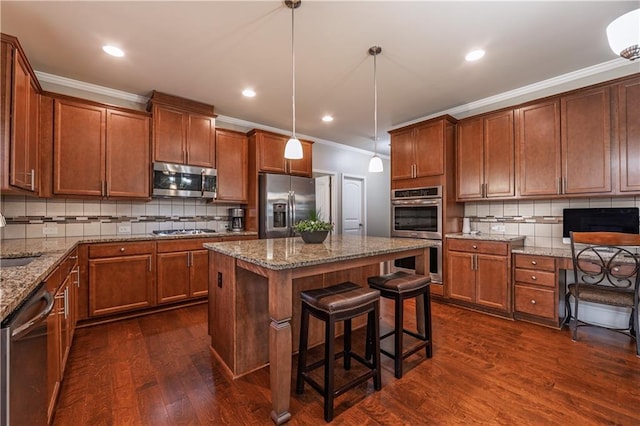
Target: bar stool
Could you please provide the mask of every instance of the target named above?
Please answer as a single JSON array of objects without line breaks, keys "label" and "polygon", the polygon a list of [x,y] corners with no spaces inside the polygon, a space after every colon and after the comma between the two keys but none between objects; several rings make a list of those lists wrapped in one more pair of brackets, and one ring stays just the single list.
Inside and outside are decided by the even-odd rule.
[{"label": "bar stool", "polygon": [[[330,287],[305,291],[301,292],[302,305],[300,339],[296,387],[296,393],[302,394],[305,380],[324,397],[324,419],[329,423],[333,417],[333,402],[336,397],[373,377],[375,391],[381,390],[380,352],[379,327],[379,291],[359,286],[351,282],[345,282]],[[310,314],[325,322],[325,344],[324,359],[306,366]],[[373,359],[369,361],[351,350],[351,319],[367,313],[367,347],[372,346]],[[345,370],[350,370],[352,358],[367,367],[368,371],[335,390],[334,374],[335,360],[343,357]],[[344,321],[344,350],[335,354],[335,324],[340,321]],[[310,377],[309,373],[313,370],[324,365],[324,385],[322,386]]]},{"label": "bar stool", "polygon": [[[395,378],[401,378],[403,374],[402,363],[404,359],[423,348],[426,348],[426,358],[432,358],[431,301],[429,285],[431,281],[429,277],[418,274],[409,274],[405,272],[400,271],[392,273],[368,278],[369,287],[379,290],[382,297],[394,300],[395,308],[395,322],[393,330],[380,336],[380,341],[394,334],[394,354],[380,348],[381,352],[394,360]],[[403,303],[405,299],[416,298],[422,294],[424,305],[424,324],[425,330],[423,335],[403,328]],[[403,334],[407,334],[421,341],[403,353]]]}]

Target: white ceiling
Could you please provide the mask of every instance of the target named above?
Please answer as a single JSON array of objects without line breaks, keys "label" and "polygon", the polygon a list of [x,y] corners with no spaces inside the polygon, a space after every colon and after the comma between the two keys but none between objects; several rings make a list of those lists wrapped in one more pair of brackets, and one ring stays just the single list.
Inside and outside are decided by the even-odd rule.
[{"label": "white ceiling", "polygon": [[[297,133],[373,151],[373,59],[368,53],[369,46],[380,45],[383,50],[378,57],[379,151],[388,153],[388,130],[402,124],[555,77],[616,60],[607,43],[605,29],[613,19],[639,6],[637,1],[534,2],[481,2],[319,1],[305,0],[295,12]],[[291,127],[291,10],[278,1],[105,1],[1,1],[1,31],[18,37],[34,70],[145,96],[156,90],[212,104],[218,114],[289,131]],[[106,42],[120,46],[127,52],[125,58],[108,57],[100,48]],[[465,62],[464,55],[473,48],[484,48],[488,54],[479,62]],[[640,71],[640,63],[624,64],[624,75]],[[241,96],[240,91],[251,86],[258,94],[253,100]],[[336,118],[329,125],[320,120],[327,112]]]}]

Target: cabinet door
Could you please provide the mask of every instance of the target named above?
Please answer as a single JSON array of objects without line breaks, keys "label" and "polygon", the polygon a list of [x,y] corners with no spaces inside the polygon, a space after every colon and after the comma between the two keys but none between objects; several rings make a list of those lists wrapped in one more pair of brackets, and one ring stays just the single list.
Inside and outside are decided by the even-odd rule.
[{"label": "cabinet door", "polygon": [[30,79],[29,102],[28,136],[26,168],[27,184],[29,190],[36,192],[39,186],[38,184],[39,180],[37,175],[39,172],[39,140],[40,134],[39,130],[40,98],[37,87],[35,87],[33,79]]},{"label": "cabinet door", "polygon": [[214,168],[216,163],[215,158],[216,153],[215,142],[215,119],[211,117],[189,113],[188,116],[188,121],[186,145],[186,164],[198,166]]},{"label": "cabinet door", "polygon": [[507,258],[502,256],[476,255],[476,303],[480,305],[504,311],[510,311],[509,296],[509,290],[510,284],[508,262]]},{"label": "cabinet door", "polygon": [[234,327],[236,315],[234,297],[234,289],[235,285],[234,278],[235,259],[228,256],[218,255],[210,250],[209,255],[210,266],[209,270],[210,274],[209,279],[209,334],[211,337],[211,345],[216,352],[228,366],[235,366],[234,351],[234,341],[235,331]]},{"label": "cabinet door", "polygon": [[89,316],[105,315],[134,310],[153,306],[155,297],[152,254],[147,255],[140,255],[93,259],[89,260]]},{"label": "cabinet door", "polygon": [[561,115],[562,165],[564,180],[564,194],[611,193],[610,144],[610,104],[609,87],[580,91],[572,95],[561,98]]},{"label": "cabinet door", "polygon": [[447,254],[447,281],[449,297],[469,302],[475,302],[475,272],[472,268],[473,264],[473,258],[474,254],[468,253],[448,251]]},{"label": "cabinet door", "polygon": [[631,191],[640,192],[640,145],[640,77],[626,82],[617,86],[618,105],[617,128],[620,164],[620,191],[626,192]]},{"label": "cabinet door", "polygon": [[32,167],[35,172],[35,165],[30,159],[30,150],[33,139],[37,142],[37,134],[31,134],[37,127],[37,105],[35,105],[36,119],[36,126],[30,125],[33,99],[31,95],[33,91],[28,65],[23,57],[14,49],[13,85],[12,90],[12,111],[11,122],[12,132],[10,145],[11,163],[10,184],[23,189],[32,190],[31,177]]},{"label": "cabinet door", "polygon": [[183,112],[163,106],[153,105],[153,131],[154,161],[183,164],[185,161],[185,148],[187,118]]},{"label": "cabinet door", "polygon": [[458,135],[456,151],[456,168],[457,200],[476,199],[481,199],[483,195],[484,172],[483,169],[484,147],[483,140],[483,118],[478,118],[458,122]]},{"label": "cabinet door", "polygon": [[58,310],[58,315],[60,323],[60,330],[61,332],[59,348],[60,370],[61,381],[64,375],[66,364],[70,350],[73,330],[72,329],[73,318],[71,294],[73,278],[69,274],[65,279],[56,296],[56,306]]},{"label": "cabinet door", "polygon": [[150,158],[149,117],[115,110],[107,110],[106,125],[106,168],[107,196],[122,197],[132,197],[149,198],[151,165]]},{"label": "cabinet door", "polygon": [[414,130],[415,168],[416,177],[435,176],[444,175],[444,121],[435,122],[416,127]]},{"label": "cabinet door", "polygon": [[208,255],[208,250],[197,250],[191,252],[190,271],[190,286],[189,293],[191,297],[198,297],[208,295],[209,264]]},{"label": "cabinet door", "polygon": [[216,130],[217,190],[217,200],[222,201],[233,201],[246,203],[248,198],[248,141],[246,135],[235,132],[220,130]]},{"label": "cabinet door", "polygon": [[484,119],[484,170],[485,198],[515,196],[515,173],[514,144],[513,111],[510,110],[489,116]]},{"label": "cabinet door", "polygon": [[[48,424],[51,424],[52,419],[57,399],[61,379],[60,368],[60,347],[61,337],[60,322],[58,312],[59,311],[58,300],[56,300],[52,312],[46,319],[47,329],[47,397],[48,405],[47,409],[48,419]],[[45,280],[47,289],[50,293],[55,295],[60,285],[60,277],[59,268],[56,268]]]},{"label": "cabinet door", "polygon": [[189,298],[189,286],[190,272],[189,263],[190,261],[189,252],[172,252],[168,253],[157,253],[157,266],[158,270],[157,277],[158,304],[164,303],[173,302]]},{"label": "cabinet door", "polygon": [[519,173],[518,178],[520,196],[559,195],[561,172],[560,125],[560,103],[558,99],[529,106],[518,109],[516,127]]},{"label": "cabinet door", "polygon": [[260,172],[282,173],[286,173],[286,164],[284,156],[284,150],[288,137],[269,134],[270,133],[261,133],[257,135],[258,147],[258,167]]},{"label": "cabinet door", "polygon": [[391,179],[394,180],[408,179],[413,178],[413,166],[415,158],[414,151],[413,128],[391,134]]},{"label": "cabinet door", "polygon": [[303,150],[303,158],[296,160],[287,160],[289,165],[288,171],[291,175],[295,175],[308,177],[312,177],[312,142],[304,141],[300,140]]},{"label": "cabinet door", "polygon": [[56,99],[54,105],[54,132],[53,193],[59,195],[79,195],[100,196],[104,194],[105,156],[105,133],[104,129],[106,109],[73,101]]}]

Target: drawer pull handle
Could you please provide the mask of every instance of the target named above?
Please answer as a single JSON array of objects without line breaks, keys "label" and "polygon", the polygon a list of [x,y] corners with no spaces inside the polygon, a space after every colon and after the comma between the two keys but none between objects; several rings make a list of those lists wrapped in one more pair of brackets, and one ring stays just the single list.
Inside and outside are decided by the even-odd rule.
[{"label": "drawer pull handle", "polygon": [[537,280],[537,277],[534,275],[531,276],[532,280]]},{"label": "drawer pull handle", "polygon": [[532,266],[533,265],[537,265],[537,263],[534,259],[533,261],[531,261]]},{"label": "drawer pull handle", "polygon": [[477,245],[473,245],[472,247],[473,249],[477,249]]},{"label": "drawer pull handle", "polygon": [[531,304],[535,305],[536,304],[536,300],[534,299],[532,299],[531,302]]},{"label": "drawer pull handle", "polygon": [[121,251],[119,252],[124,252],[125,250],[124,246],[123,248],[122,246],[119,250]]}]

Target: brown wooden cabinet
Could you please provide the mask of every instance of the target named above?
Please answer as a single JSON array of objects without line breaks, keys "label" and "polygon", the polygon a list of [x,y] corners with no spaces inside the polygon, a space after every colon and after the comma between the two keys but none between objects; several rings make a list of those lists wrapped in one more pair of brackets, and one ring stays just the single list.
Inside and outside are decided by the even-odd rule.
[{"label": "brown wooden cabinet", "polygon": [[511,198],[515,196],[514,136],[513,109],[491,114],[458,121],[456,153],[456,178],[457,184],[456,199],[460,201],[479,200],[489,198]]},{"label": "brown wooden cabinet", "polygon": [[155,306],[155,242],[127,242],[123,243],[97,244],[89,246],[88,277],[89,316],[92,317],[119,313]]},{"label": "brown wooden cabinet", "polygon": [[311,177],[312,175],[312,142],[303,140],[300,140],[303,148],[303,158],[298,160],[289,160],[284,158],[284,152],[285,146],[290,137],[257,129],[248,133],[252,148],[255,147],[256,165],[258,172],[288,174]]},{"label": "brown wooden cabinet", "polygon": [[76,99],[60,98],[54,100],[54,129],[53,194],[58,195],[108,197],[149,198],[150,184],[149,119],[148,114],[107,108],[101,105]]},{"label": "brown wooden cabinet", "polygon": [[[56,299],[53,310],[46,320],[47,328],[47,397],[48,405],[47,410],[48,416],[48,424],[51,424],[60,387],[61,380],[60,351],[62,336],[58,311],[59,313],[60,308],[58,300]],[[44,281],[47,289],[51,294],[56,295],[61,284],[60,268],[56,267],[47,277]]]},{"label": "brown wooden cabinet", "polygon": [[216,200],[243,203],[247,203],[248,197],[248,139],[244,133],[227,130],[216,129],[216,145],[217,195]]},{"label": "brown wooden cabinet", "polygon": [[510,269],[511,265],[510,256],[511,244],[506,242],[455,239],[449,238],[447,242],[447,277],[446,281],[448,299],[458,301],[467,306],[478,308],[505,315],[511,315],[511,288]]},{"label": "brown wooden cabinet", "polygon": [[154,91],[148,106],[152,113],[153,119],[153,157],[154,161],[214,168],[216,164],[215,114],[213,106],[190,100]]},{"label": "brown wooden cabinet", "polygon": [[391,180],[401,180],[443,175],[445,171],[445,159],[447,136],[447,125],[455,125],[455,118],[445,116],[400,129],[395,130],[390,132],[391,138]]},{"label": "brown wooden cabinet", "polygon": [[555,327],[559,327],[563,320],[559,307],[560,300],[556,262],[554,257],[523,254],[514,254],[514,318]]},{"label": "brown wooden cabinet", "polygon": [[205,239],[193,239],[162,241],[157,242],[157,296],[158,304],[168,303],[206,296],[208,292],[208,251],[202,247],[204,243],[221,241],[219,238],[209,238]]},{"label": "brown wooden cabinet", "polygon": [[5,193],[16,189],[33,193],[37,193],[39,185],[38,179],[39,169],[38,165],[39,143],[39,98],[41,89],[33,71],[17,39],[2,33],[1,50],[1,58],[2,62],[0,82],[1,86],[0,121],[2,128],[0,132],[1,143],[0,158],[0,187]]},{"label": "brown wooden cabinet", "polygon": [[517,154],[519,193],[521,197],[536,196],[551,196],[559,194],[561,190],[560,184],[562,175],[561,158],[560,127],[560,102],[558,98],[521,107],[516,110],[516,134]]},{"label": "brown wooden cabinet", "polygon": [[604,194],[612,192],[611,179],[611,139],[610,88],[606,86],[589,89],[581,90],[569,95],[561,97],[561,128],[562,164],[562,194],[579,194],[583,195],[592,194]]},{"label": "brown wooden cabinet", "polygon": [[619,189],[621,193],[635,192],[640,193],[640,75],[625,81],[615,86],[614,89],[617,96],[617,113],[615,123],[615,133],[617,137],[619,153]]}]

